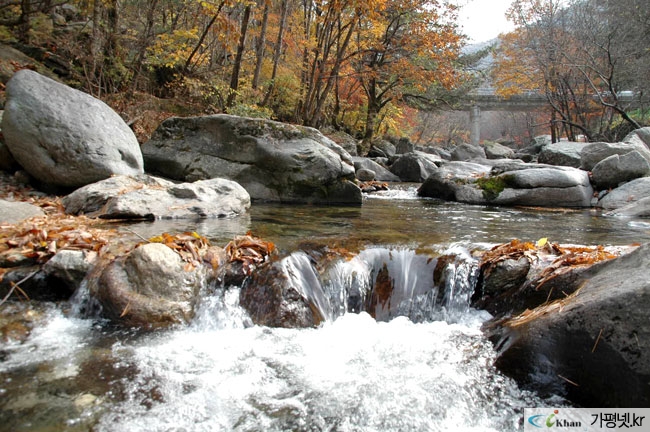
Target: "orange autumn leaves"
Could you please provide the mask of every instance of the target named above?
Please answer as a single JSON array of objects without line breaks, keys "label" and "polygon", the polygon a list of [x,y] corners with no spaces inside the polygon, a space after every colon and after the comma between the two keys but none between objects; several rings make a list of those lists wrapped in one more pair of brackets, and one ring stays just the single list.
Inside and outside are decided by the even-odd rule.
[{"label": "orange autumn leaves", "polygon": [[591,247],[579,246],[561,246],[556,243],[552,243],[544,238],[535,243],[525,242],[515,239],[510,242],[496,246],[484,254],[481,261],[481,268],[490,269],[500,262],[509,259],[518,260],[523,257],[532,263],[543,259],[551,261],[535,279],[532,283],[539,289],[543,284],[556,277],[569,271],[578,266],[587,266],[602,261],[613,259],[619,256],[615,253],[607,250],[601,245]]}]

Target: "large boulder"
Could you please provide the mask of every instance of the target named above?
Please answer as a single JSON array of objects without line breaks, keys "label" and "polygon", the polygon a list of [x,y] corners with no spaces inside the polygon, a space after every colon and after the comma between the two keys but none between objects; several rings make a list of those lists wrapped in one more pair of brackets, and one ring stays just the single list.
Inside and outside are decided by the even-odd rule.
[{"label": "large boulder", "polygon": [[235,181],[243,186],[254,200],[282,202],[362,204],[361,190],[353,182],[354,170],[349,154],[339,146],[315,129],[260,119],[245,118],[229,115],[212,115],[201,117],[167,119],[161,124],[147,143],[142,146],[147,171],[177,180],[190,181],[220,177]]},{"label": "large boulder", "polygon": [[501,351],[495,365],[506,374],[516,379],[523,387],[537,391],[544,395],[560,395],[581,406],[619,407],[634,406],[647,406],[650,402],[650,351],[647,346],[650,335],[647,312],[650,307],[650,280],[647,276],[647,270],[650,266],[650,245],[644,245],[626,255],[593,267],[571,285],[578,289],[571,295],[547,304],[498,325],[492,336]]},{"label": "large boulder", "polygon": [[469,161],[473,159],[482,159],[486,158],[486,154],[484,148],[477,146],[469,144],[459,144],[451,153],[451,161]]},{"label": "large boulder", "polygon": [[485,142],[484,146],[486,157],[489,159],[511,159],[515,157],[515,153],[514,150],[504,145],[494,142]]},{"label": "large boulder", "polygon": [[596,164],[592,170],[592,182],[598,189],[605,189],[615,187],[622,183],[641,177],[650,175],[650,164],[646,158],[639,152],[635,150],[621,156],[617,154],[610,156]]},{"label": "large boulder", "polygon": [[402,155],[397,158],[390,167],[390,171],[397,176],[398,176],[401,181],[408,182],[415,182],[420,183],[425,181],[438,168],[435,162],[441,162],[441,159],[425,153],[413,151]]},{"label": "large boulder", "polygon": [[506,164],[514,170],[503,172],[503,166],[496,166],[491,169],[484,165],[473,164],[469,165],[456,162],[461,165],[445,164],[425,181],[418,191],[418,195],[473,204],[488,204],[513,206],[520,205],[551,207],[590,207],[593,192],[587,172],[572,168],[541,165],[526,165],[519,163]]},{"label": "large boulder", "polygon": [[118,114],[105,104],[89,95],[66,86],[30,70],[20,70],[7,84],[7,100],[2,121],[2,130],[6,145],[18,163],[35,178],[49,186],[77,188],[107,178],[113,175],[143,173],[143,161],[138,142],[134,134]]},{"label": "large boulder", "polygon": [[639,152],[646,160],[650,162],[650,151],[642,142],[625,142],[615,143],[596,142],[585,144],[581,152],[581,157],[580,168],[585,170],[590,171],[600,162],[611,156],[616,155],[622,156],[634,151]]},{"label": "large boulder", "polygon": [[190,321],[194,313],[194,303],[205,278],[204,267],[188,269],[178,253],[162,243],[147,243],[136,248],[127,255],[119,257],[106,264],[99,264],[88,278],[90,295],[99,302],[103,316],[115,322],[129,327],[158,328],[176,324],[184,324]]},{"label": "large boulder", "polygon": [[537,159],[539,163],[557,166],[565,166],[578,168],[581,164],[581,153],[586,143],[577,142],[563,141],[557,143],[549,144],[544,146],[539,154]]},{"label": "large boulder", "polygon": [[250,206],[250,197],[244,188],[232,181],[218,178],[187,183],[176,184],[170,181],[142,174],[138,176],[116,176],[78,189],[63,199],[66,212],[72,214],[81,214],[108,219],[177,219],[239,216],[246,212]]},{"label": "large boulder", "polygon": [[642,177],[626,183],[613,190],[598,200],[596,206],[605,209],[615,209],[627,206],[646,197],[650,197],[650,177]]},{"label": "large boulder", "polygon": [[369,158],[363,157],[352,157],[355,169],[358,172],[363,169],[371,171],[375,173],[375,176],[373,180],[388,182],[399,182],[400,178],[391,172],[386,168],[373,160]]}]

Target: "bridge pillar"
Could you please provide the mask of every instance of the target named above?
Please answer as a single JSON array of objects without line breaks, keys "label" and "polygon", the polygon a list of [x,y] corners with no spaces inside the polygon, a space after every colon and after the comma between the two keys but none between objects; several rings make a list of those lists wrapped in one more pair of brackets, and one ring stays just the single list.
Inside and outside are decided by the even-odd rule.
[{"label": "bridge pillar", "polygon": [[480,144],[480,107],[477,105],[473,105],[470,109],[470,142],[472,145],[479,146]]}]

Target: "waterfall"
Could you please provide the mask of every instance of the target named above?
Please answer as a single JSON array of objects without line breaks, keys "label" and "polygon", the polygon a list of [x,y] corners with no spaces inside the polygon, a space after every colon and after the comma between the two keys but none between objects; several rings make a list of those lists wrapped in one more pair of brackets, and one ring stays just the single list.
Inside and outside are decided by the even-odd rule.
[{"label": "waterfall", "polygon": [[400,316],[407,317],[414,322],[441,320],[457,322],[469,308],[469,302],[476,282],[478,270],[476,260],[464,249],[455,246],[440,257],[434,258],[406,248],[393,249],[377,247],[364,250],[350,260],[340,259],[332,264],[321,274],[317,271],[316,264],[308,254],[302,251],[293,253],[282,260],[282,269],[290,282],[312,306],[317,309],[326,321],[332,321],[347,313],[367,312],[378,321],[387,321]]}]

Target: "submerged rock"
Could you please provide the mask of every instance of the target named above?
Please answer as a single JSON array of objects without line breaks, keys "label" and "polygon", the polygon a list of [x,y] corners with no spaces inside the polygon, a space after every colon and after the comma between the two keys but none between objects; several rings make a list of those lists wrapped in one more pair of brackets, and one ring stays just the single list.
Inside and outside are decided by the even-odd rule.
[{"label": "submerged rock", "polygon": [[191,181],[220,177],[235,181],[245,188],[253,200],[302,203],[362,204],[361,190],[354,183],[354,168],[349,154],[339,146],[315,129],[260,119],[245,118],[228,115],[212,115],[203,117],[183,118],[170,118],[162,123],[148,142],[142,146],[147,171],[180,181]]},{"label": "submerged rock", "polygon": [[7,100],[2,121],[2,132],[7,146],[18,163],[32,176],[48,186],[61,187],[80,187],[115,175],[143,173],[143,160],[139,145],[134,134],[118,114],[105,104],[89,95],[66,86],[30,70],[25,69],[16,73],[7,85]]}]

